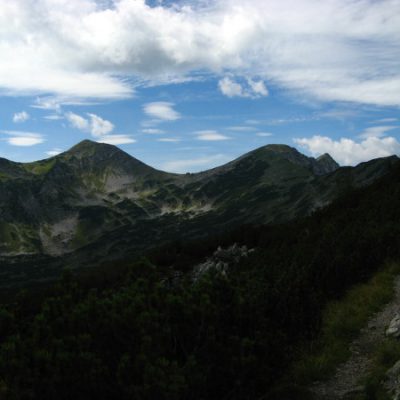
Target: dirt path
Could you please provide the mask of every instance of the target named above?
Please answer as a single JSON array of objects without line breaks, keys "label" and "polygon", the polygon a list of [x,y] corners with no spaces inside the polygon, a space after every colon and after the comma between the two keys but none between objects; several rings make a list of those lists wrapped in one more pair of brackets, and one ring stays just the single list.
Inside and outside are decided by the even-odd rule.
[{"label": "dirt path", "polygon": [[363,389],[360,385],[360,379],[366,377],[372,366],[372,356],[377,346],[382,342],[385,337],[385,331],[395,314],[400,311],[400,276],[395,279],[395,294],[393,300],[389,303],[380,311],[375,314],[369,321],[366,327],[361,330],[359,337],[350,344],[351,355],[349,359],[338,367],[334,376],[327,381],[316,383],[311,389],[314,394],[316,399],[333,400],[346,399]]}]

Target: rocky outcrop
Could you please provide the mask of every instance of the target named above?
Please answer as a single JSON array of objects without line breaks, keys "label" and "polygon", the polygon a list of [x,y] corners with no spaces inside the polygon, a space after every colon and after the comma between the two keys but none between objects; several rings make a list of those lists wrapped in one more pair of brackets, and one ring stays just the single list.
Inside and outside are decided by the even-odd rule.
[{"label": "rocky outcrop", "polygon": [[314,172],[319,175],[330,173],[335,171],[340,167],[338,163],[327,153],[324,154],[317,158],[314,167]]},{"label": "rocky outcrop", "polygon": [[395,338],[399,338],[400,336],[400,314],[396,314],[394,318],[391,321],[386,331],[386,336]]},{"label": "rocky outcrop", "polygon": [[242,258],[247,257],[255,250],[253,249],[248,249],[247,246],[240,246],[235,243],[235,244],[225,249],[220,247],[214,252],[212,256],[208,258],[205,262],[198,265],[194,267],[193,274],[193,278],[195,282],[197,280],[206,273],[211,270],[217,271],[223,275],[226,275],[230,266],[239,262]]}]

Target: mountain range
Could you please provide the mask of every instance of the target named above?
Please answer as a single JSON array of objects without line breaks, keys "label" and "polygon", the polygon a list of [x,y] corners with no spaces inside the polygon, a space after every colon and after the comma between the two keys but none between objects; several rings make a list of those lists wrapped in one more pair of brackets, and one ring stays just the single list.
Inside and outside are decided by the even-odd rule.
[{"label": "mountain range", "polygon": [[199,173],[175,174],[157,170],[143,163],[114,146],[85,140],[64,153],[48,159],[30,163],[16,163],[0,158],[0,259],[4,275],[8,265],[33,265],[31,260],[59,260],[67,255],[78,264],[80,259],[119,259],[133,251],[155,247],[171,239],[192,238],[224,230],[244,223],[263,224],[279,223],[307,215],[331,202],[340,195],[351,189],[367,185],[387,173],[398,158],[394,156],[370,161],[354,167],[340,167],[327,153],[316,159],[302,154],[295,149],[285,145],[269,145],[256,149],[225,165]]}]

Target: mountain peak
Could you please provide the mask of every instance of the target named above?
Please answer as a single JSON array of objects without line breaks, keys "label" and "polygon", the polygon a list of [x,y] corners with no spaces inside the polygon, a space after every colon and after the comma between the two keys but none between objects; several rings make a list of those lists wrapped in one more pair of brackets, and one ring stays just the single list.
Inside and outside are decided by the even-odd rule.
[{"label": "mountain peak", "polygon": [[327,153],[326,153],[316,158],[316,162],[319,168],[323,174],[332,172],[336,170],[340,167],[338,163]]},{"label": "mountain peak", "polygon": [[120,150],[116,147],[108,144],[96,142],[91,140],[86,139],[82,141],[75,145],[70,149],[66,152],[71,154],[85,156],[93,154],[96,152],[101,151],[114,151],[118,150],[122,152],[122,150]]},{"label": "mountain peak", "polygon": [[84,168],[92,168],[99,169],[110,168],[121,173],[121,171],[129,175],[142,176],[152,174],[158,171],[135,158],[118,147],[114,145],[92,141],[93,140],[83,140],[61,155],[59,157],[69,162],[74,163],[74,159],[80,166],[84,165]]},{"label": "mountain peak", "polygon": [[292,152],[298,153],[297,149],[294,148],[288,145],[282,144],[269,144],[265,146],[264,145],[264,149],[270,150],[275,152],[278,153],[294,153]]}]

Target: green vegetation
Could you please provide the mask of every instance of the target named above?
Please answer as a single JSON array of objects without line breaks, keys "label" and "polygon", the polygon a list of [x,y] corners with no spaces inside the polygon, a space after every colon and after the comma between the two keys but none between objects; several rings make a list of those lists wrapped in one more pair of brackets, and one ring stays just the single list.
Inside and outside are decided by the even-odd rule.
[{"label": "green vegetation", "polygon": [[21,224],[13,224],[5,222],[0,221],[0,235],[1,241],[0,248],[2,252],[7,253],[17,253],[21,251],[25,251],[27,252],[34,251],[34,245],[37,240],[37,235],[33,227],[27,225]]},{"label": "green vegetation", "polygon": [[314,381],[325,379],[333,373],[339,363],[343,362],[350,356],[349,345],[359,333],[360,329],[364,327],[370,317],[392,299],[394,293],[393,286],[394,279],[400,272],[400,266],[396,264],[390,264],[366,283],[356,285],[348,291],[342,299],[329,303],[323,312],[321,334],[317,341],[310,343],[304,353],[294,365],[293,372],[296,382],[303,384],[309,384]]},{"label": "green vegetation", "polygon": [[56,159],[55,158],[51,158],[51,159],[30,163],[21,164],[24,168],[27,171],[32,173],[36,175],[43,175],[49,172],[55,164],[56,163]]}]

